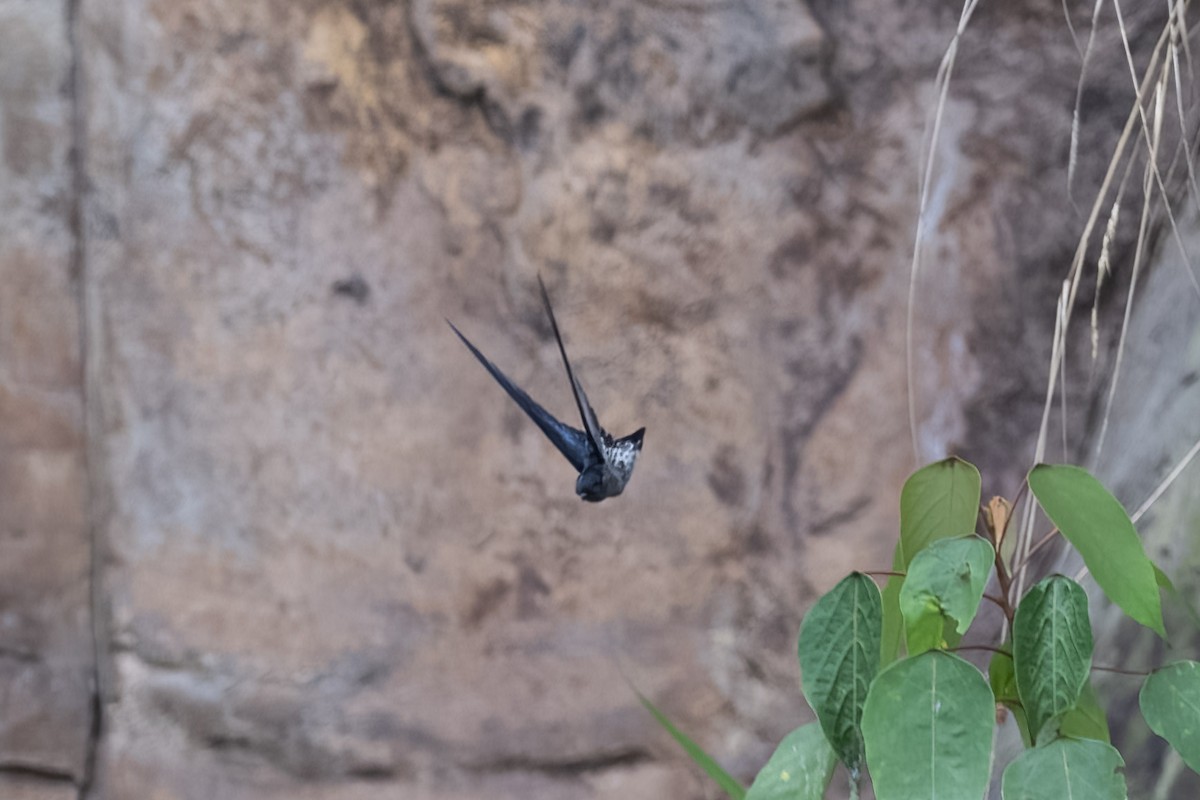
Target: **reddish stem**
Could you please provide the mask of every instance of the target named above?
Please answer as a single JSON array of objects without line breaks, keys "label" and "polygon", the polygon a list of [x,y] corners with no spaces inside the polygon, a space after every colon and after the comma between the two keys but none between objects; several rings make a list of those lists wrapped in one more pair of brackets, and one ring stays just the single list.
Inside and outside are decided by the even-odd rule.
[{"label": "reddish stem", "polygon": [[1091,669],[1106,672],[1131,676],[1146,677],[1151,673],[1141,671],[1127,670],[1119,668],[1096,665],[1092,665]]}]

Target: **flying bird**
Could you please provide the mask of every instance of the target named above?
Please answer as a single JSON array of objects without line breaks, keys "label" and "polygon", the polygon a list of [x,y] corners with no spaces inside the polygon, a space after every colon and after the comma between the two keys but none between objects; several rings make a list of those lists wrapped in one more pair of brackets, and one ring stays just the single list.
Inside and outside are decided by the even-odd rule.
[{"label": "flying bird", "polygon": [[551,441],[579,473],[576,483],[576,494],[586,501],[597,502],[621,494],[631,477],[635,463],[643,445],[644,427],[625,437],[615,439],[601,427],[583,389],[570,364],[545,286],[539,274],[538,281],[542,298],[561,354],[583,424],[583,431],[560,422],[509,379],[489,360],[447,319],[453,331],[478,360]]}]

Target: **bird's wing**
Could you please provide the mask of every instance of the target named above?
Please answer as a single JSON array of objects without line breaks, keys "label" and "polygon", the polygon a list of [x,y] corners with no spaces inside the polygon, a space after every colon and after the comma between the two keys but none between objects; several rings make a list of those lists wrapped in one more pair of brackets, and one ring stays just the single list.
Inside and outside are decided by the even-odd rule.
[{"label": "bird's wing", "polygon": [[567,459],[577,471],[582,471],[586,465],[588,456],[592,449],[588,435],[559,421],[510,380],[467,339],[454,325],[447,320],[453,331],[492,376],[535,423]]},{"label": "bird's wing", "polygon": [[563,342],[551,305],[547,291],[539,273],[538,280],[542,298],[568,375],[571,382],[573,393],[587,434],[597,453],[604,459],[607,449],[604,445],[605,433],[601,427],[582,387],[575,375],[568,359]]}]

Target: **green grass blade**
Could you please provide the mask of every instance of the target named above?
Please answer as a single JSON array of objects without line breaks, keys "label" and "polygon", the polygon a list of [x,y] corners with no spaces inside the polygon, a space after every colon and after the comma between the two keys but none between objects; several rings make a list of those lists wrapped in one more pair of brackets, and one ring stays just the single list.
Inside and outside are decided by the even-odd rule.
[{"label": "green grass blade", "polygon": [[747,790],[735,779],[731,776],[709,755],[697,744],[679,729],[655,706],[644,696],[637,692],[639,700],[658,722],[676,741],[694,762],[704,770],[732,800],[744,800]]}]

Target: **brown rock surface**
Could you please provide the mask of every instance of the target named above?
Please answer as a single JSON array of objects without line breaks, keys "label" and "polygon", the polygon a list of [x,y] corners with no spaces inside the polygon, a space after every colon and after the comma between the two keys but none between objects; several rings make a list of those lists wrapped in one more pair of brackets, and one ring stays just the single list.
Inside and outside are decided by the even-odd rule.
[{"label": "brown rock surface", "polygon": [[75,788],[69,784],[54,780],[49,780],[39,777],[28,777],[0,776],[0,795],[7,800],[73,800],[78,796]]},{"label": "brown rock surface", "polygon": [[93,666],[89,601],[89,537],[83,427],[83,391],[79,342],[80,309],[73,266],[75,239],[70,220],[75,201],[68,153],[72,143],[71,104],[67,91],[71,61],[64,10],[49,4],[0,2],[0,523],[0,770],[37,771],[45,792],[21,778],[0,785],[0,797],[58,797],[84,776],[90,729]]},{"label": "brown rock surface", "polygon": [[[0,510],[6,575],[0,633],[0,758],[51,772],[12,778],[51,797],[64,781],[86,782],[90,700],[89,521],[101,540],[104,709],[97,796],[111,798],[693,798],[707,791],[629,691],[631,679],[741,778],[751,777],[781,736],[808,716],[796,687],[795,632],[806,604],[852,569],[888,565],[901,482],[915,464],[907,419],[904,338],[920,156],[938,63],[958,20],[949,4],[666,0],[652,2],[87,0],[61,7],[0,1],[0,144],[0,277]],[[958,452],[985,469],[985,491],[1012,493],[1027,463],[1040,414],[1055,294],[1077,234],[1064,171],[1079,58],[1055,5],[1012,3],[981,10],[966,40],[944,122],[915,312],[920,460]],[[463,349],[442,321],[449,316],[533,396],[571,421],[569,391],[535,290],[538,271],[548,282],[574,361],[604,422],[619,434],[646,424],[646,448],[627,493],[595,507],[577,501],[568,467]],[[1093,190],[1128,101],[1122,54],[1098,55],[1076,192]],[[81,171],[70,170],[72,101],[84,120]],[[67,23],[72,23],[83,91],[73,91]],[[67,267],[81,246],[82,293]],[[70,225],[86,186],[85,227]],[[80,338],[86,342],[87,404],[81,380]]]}]

